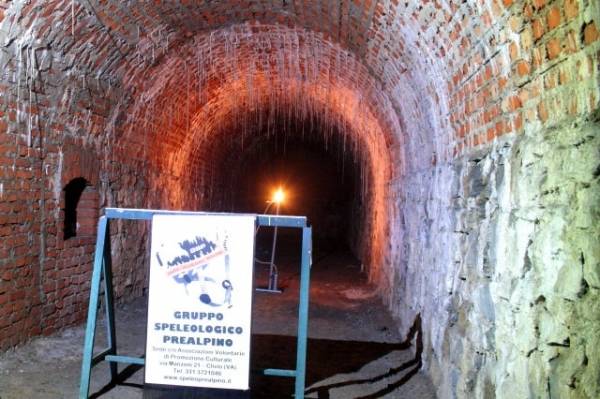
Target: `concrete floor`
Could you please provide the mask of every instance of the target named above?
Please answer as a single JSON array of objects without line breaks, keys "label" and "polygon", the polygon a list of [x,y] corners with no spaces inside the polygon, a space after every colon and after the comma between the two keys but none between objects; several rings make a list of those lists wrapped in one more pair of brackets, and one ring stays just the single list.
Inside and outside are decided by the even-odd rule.
[{"label": "concrete floor", "polygon": [[[395,331],[393,322],[360,271],[356,261],[344,254],[334,253],[316,260],[312,270],[306,398],[435,398],[434,389],[427,377],[419,371],[420,361],[415,349],[416,337],[404,343]],[[50,337],[39,338],[22,347],[0,355],[0,399],[47,398],[76,398],[78,390],[83,340],[83,326],[77,326]],[[280,260],[280,285],[285,289],[283,294],[256,293],[253,315],[252,368],[276,367],[293,368],[295,360],[295,337],[298,287],[296,262],[292,258]],[[189,390],[166,392],[143,388],[143,369],[131,367],[123,371],[125,378],[121,384],[109,384],[108,367],[100,363],[93,370],[91,391],[92,397],[126,399],[130,398],[229,397],[222,392],[198,393]],[[143,354],[145,339],[145,299],[119,306],[117,313],[117,331],[120,354],[139,356]],[[267,377],[253,373],[251,377],[251,391],[249,396],[253,398],[278,398],[293,397],[293,379]],[[102,347],[103,336],[99,336],[98,347]]]}]

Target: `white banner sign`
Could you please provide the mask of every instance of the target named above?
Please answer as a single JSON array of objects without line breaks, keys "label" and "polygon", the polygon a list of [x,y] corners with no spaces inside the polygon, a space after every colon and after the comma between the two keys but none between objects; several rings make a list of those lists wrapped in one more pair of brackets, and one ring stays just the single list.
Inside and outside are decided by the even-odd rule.
[{"label": "white banner sign", "polygon": [[145,378],[146,383],[228,389],[249,390],[249,371],[255,216],[193,215],[157,215],[153,217],[152,230]]}]

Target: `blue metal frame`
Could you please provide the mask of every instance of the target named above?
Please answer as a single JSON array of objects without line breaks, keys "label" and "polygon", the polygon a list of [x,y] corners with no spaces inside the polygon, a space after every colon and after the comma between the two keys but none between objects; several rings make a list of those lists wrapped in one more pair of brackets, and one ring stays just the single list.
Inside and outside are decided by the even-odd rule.
[{"label": "blue metal frame", "polygon": [[[89,395],[90,380],[92,367],[103,361],[109,362],[112,382],[117,378],[117,363],[145,365],[145,358],[117,355],[116,329],[114,315],[114,311],[109,223],[109,219],[146,220],[151,220],[154,215],[172,214],[177,215],[232,215],[227,213],[190,212],[137,209],[105,208],[105,215],[99,218],[96,246],[91,282],[89,306],[84,345],[79,395],[79,399],[87,399]],[[269,226],[301,228],[303,232],[302,239],[301,269],[298,320],[296,370],[274,369],[267,369],[263,370],[264,375],[295,378],[295,398],[304,399],[308,324],[308,314],[310,273],[312,246],[312,228],[307,226],[306,217],[262,215],[250,215],[256,217],[259,226]],[[104,289],[106,310],[108,348],[93,356],[98,308],[101,292],[101,285]]]}]

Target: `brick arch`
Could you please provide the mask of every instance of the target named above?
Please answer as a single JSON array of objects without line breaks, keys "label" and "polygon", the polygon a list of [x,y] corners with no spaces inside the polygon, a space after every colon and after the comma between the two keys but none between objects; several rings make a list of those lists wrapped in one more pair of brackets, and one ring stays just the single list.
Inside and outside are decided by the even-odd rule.
[{"label": "brick arch", "polygon": [[99,179],[100,164],[95,151],[87,147],[80,141],[66,137],[60,151],[62,160],[61,175],[61,183],[63,187],[75,178],[84,178],[91,186],[98,187]]},{"label": "brick arch", "polygon": [[[55,196],[60,192],[58,221],[57,225],[62,227],[62,240],[76,237],[77,244],[69,243],[69,245],[92,245],[94,241],[95,228],[99,214],[100,201],[99,190],[99,180],[100,164],[97,153],[92,149],[85,145],[83,141],[72,138],[66,137],[59,150],[60,166],[60,187],[54,187]],[[75,217],[74,226],[67,226],[69,218]]]},{"label": "brick arch", "polygon": [[63,191],[62,203],[64,203],[62,209],[63,213],[63,240],[67,240],[76,237],[94,238],[96,225],[99,214],[99,201],[97,189],[88,181],[82,177],[78,177],[71,180],[64,186]]},{"label": "brick arch", "polygon": [[[44,57],[43,49],[50,46],[55,54],[66,56],[66,64],[58,67],[73,70],[72,76],[100,80],[103,86],[136,88],[154,66],[172,60],[172,52],[200,33],[217,41],[221,40],[214,32],[226,26],[278,23],[291,29],[299,28],[315,33],[347,50],[360,60],[396,109],[406,108],[402,116],[406,129],[395,132],[410,153],[427,146],[428,159],[449,159],[471,148],[487,146],[498,136],[522,131],[526,121],[546,121],[553,110],[561,117],[588,112],[598,102],[598,96],[589,85],[579,99],[561,100],[553,96],[542,98],[523,91],[538,91],[537,83],[527,84],[527,76],[541,74],[563,59],[598,40],[597,20],[577,2],[566,1],[563,10],[544,2],[516,4],[509,0],[466,1],[396,2],[392,1],[330,2],[326,6],[316,2],[300,3],[263,0],[249,1],[243,9],[235,2],[197,2],[174,5],[169,2],[140,3],[130,7],[113,0],[94,5],[74,2],[74,20],[70,8],[59,2],[11,2],[1,18],[10,48],[30,49],[30,42],[16,38],[28,36],[32,47],[34,41],[41,69],[53,68],[51,57]],[[412,154],[405,158],[417,163],[421,160]],[[592,68],[593,61],[583,59],[579,61]],[[430,136],[419,132],[434,130]],[[129,94],[135,95],[144,92],[132,90]],[[553,81],[564,85],[557,76]],[[558,69],[575,69],[571,66]]]},{"label": "brick arch", "polygon": [[[266,30],[274,36],[289,37],[289,31],[297,30],[296,43],[316,50],[319,40],[332,45],[333,56],[341,49],[361,64],[369,76],[377,96],[382,96],[393,102],[394,111],[385,110],[389,118],[400,118],[405,96],[414,96],[416,106],[423,95],[423,86],[427,84],[430,58],[436,57],[430,47],[441,42],[439,35],[430,37],[424,41],[419,38],[421,29],[426,30],[427,24],[410,16],[417,10],[389,2],[330,2],[325,9],[314,3],[301,4],[261,0],[251,2],[243,9],[237,9],[238,3],[216,2],[173,5],[166,1],[153,4],[141,3],[135,7],[124,7],[119,2],[111,1],[92,6],[88,3],[74,3],[75,19],[60,4],[35,1],[24,3],[17,2],[8,10],[5,23],[11,30],[11,38],[17,37],[28,29],[44,48],[48,36],[54,53],[66,56],[66,65],[55,65],[68,70],[74,80],[82,79],[85,89],[92,89],[92,96],[102,96],[106,91],[126,89],[116,96],[122,95],[124,103],[147,92],[142,82],[157,80],[155,72],[163,65],[173,65],[177,54],[191,40],[203,34],[206,38],[202,44],[218,52],[232,47],[220,33],[228,30],[223,27],[242,26],[248,27],[240,32],[239,40],[251,40]],[[450,6],[435,3],[437,21],[450,18]],[[98,113],[106,118],[105,106],[92,101],[86,106],[98,109]],[[426,119],[432,117],[415,111],[415,119]],[[397,129],[390,133],[401,137],[408,132]],[[55,24],[68,28],[54,33]],[[28,44],[12,41],[15,47]],[[94,134],[102,133],[102,129],[92,129]],[[100,82],[96,89],[93,84],[94,78]],[[289,47],[280,49],[284,52],[294,50]],[[195,60],[190,60],[189,66],[196,65]],[[71,96],[72,92],[65,92],[62,96]],[[399,137],[402,142],[411,139]],[[93,81],[86,85],[85,79]],[[409,125],[412,118],[406,118]],[[443,112],[433,112],[439,116]]]},{"label": "brick arch", "polygon": [[[127,121],[117,133],[120,139],[135,146],[143,142],[147,153],[141,157],[157,163],[162,160],[152,156],[158,152],[153,146],[159,145],[171,154],[180,150],[182,141],[197,140],[199,131],[220,133],[225,120],[239,117],[234,112],[242,113],[260,108],[265,101],[271,101],[271,109],[282,104],[294,108],[294,112],[317,113],[325,100],[329,101],[327,118],[333,120],[346,118],[351,126],[354,121],[360,124],[368,113],[382,135],[381,139],[393,146],[401,129],[397,113],[387,96],[364,64],[351,53],[314,32],[278,25],[242,24],[196,36],[172,52],[167,61],[147,70],[134,89],[135,94],[122,112]],[[244,123],[243,118],[238,118],[237,124]]]},{"label": "brick arch", "polygon": [[[57,67],[68,72],[58,94],[48,100],[72,99],[93,114],[93,118],[78,110],[73,118],[62,103],[56,104],[56,120],[71,120],[69,131],[76,131],[87,123],[89,135],[98,136],[97,143],[123,156],[141,159],[148,155],[146,134],[130,135],[132,141],[120,141],[134,121],[137,106],[153,111],[174,110],[154,101],[155,107],[144,107],[164,83],[174,88],[197,83],[206,84],[199,91],[208,99],[217,87],[236,87],[221,84],[226,72],[249,73],[229,66],[239,63],[246,66],[255,55],[264,63],[287,71],[289,57],[298,51],[304,60],[298,62],[299,75],[295,79],[324,82],[330,79],[342,80],[336,85],[356,89],[364,101],[379,118],[399,166],[396,172],[404,170],[403,164],[437,157],[447,159],[455,149],[448,121],[444,63],[436,61],[436,45],[454,46],[438,31],[436,36],[426,22],[415,17],[416,10],[412,5],[389,2],[329,3],[326,11],[311,3],[301,5],[260,0],[251,2],[244,10],[237,10],[234,3],[218,2],[172,5],[167,2],[124,7],[116,1],[93,5],[73,2],[75,18],[58,3],[33,2],[23,3],[17,2],[8,10],[4,24],[10,27],[10,40],[16,52],[32,51],[30,44],[13,39],[28,31],[41,45],[23,61],[25,66],[38,62],[45,70]],[[457,6],[435,2],[431,14],[439,25],[450,19]],[[186,93],[164,93],[163,99],[185,99],[175,112],[185,114],[189,99]],[[205,73],[185,74],[186,82],[177,79],[171,71],[195,68]],[[346,74],[339,68],[330,70],[339,60],[353,63]],[[156,117],[144,115],[142,121],[145,128],[155,128]],[[302,63],[316,58],[320,64],[313,69],[319,76],[310,76],[312,70]],[[192,108],[196,108],[204,100],[192,96]],[[53,27],[58,24],[71,27],[55,33]],[[177,143],[170,136],[160,144]],[[52,48],[50,56],[43,52],[44,46]],[[104,98],[115,95],[116,104]],[[416,152],[424,151],[429,154],[421,158]],[[261,66],[255,64],[256,72],[260,73]],[[51,61],[52,54],[61,56]]]},{"label": "brick arch", "polygon": [[[583,280],[572,271],[584,269],[597,282],[593,260],[598,252],[596,243],[580,247],[551,227],[562,224],[576,238],[579,220],[592,220],[582,204],[595,204],[596,148],[597,143],[599,18],[597,2],[580,0],[306,1],[251,0],[247,1],[139,2],[107,1],[101,2],[0,0],[0,68],[0,153],[2,208],[7,214],[0,229],[0,252],[11,257],[0,261],[4,279],[18,280],[20,273],[38,278],[21,280],[10,301],[12,325],[0,329],[0,348],[14,345],[41,331],[29,327],[42,325],[44,332],[81,320],[83,298],[72,296],[76,282],[84,289],[85,271],[73,280],[63,269],[70,250],[55,241],[56,221],[38,210],[58,210],[59,200],[47,197],[50,189],[62,186],[60,148],[66,137],[76,138],[95,152],[100,171],[100,191],[108,205],[139,207],[183,206],[192,200],[177,187],[195,177],[184,169],[200,155],[195,145],[205,134],[226,136],[229,119],[242,120],[249,113],[242,101],[248,90],[237,77],[277,74],[275,89],[260,88],[255,105],[270,104],[273,97],[287,101],[286,85],[299,81],[316,117],[349,124],[352,136],[374,145],[367,156],[372,170],[388,176],[372,186],[388,195],[378,195],[372,220],[381,220],[379,234],[393,237],[383,255],[378,289],[398,317],[403,332],[418,313],[423,324],[424,366],[440,387],[439,396],[525,395],[598,395],[597,372],[597,363],[577,361],[595,339],[587,327],[598,291],[563,286]],[[142,239],[130,246],[116,239],[114,250],[121,255],[116,296],[128,291],[142,293],[146,279],[136,266],[145,257]],[[321,87],[338,98],[362,98],[365,115],[372,115],[374,130],[361,128],[347,117],[348,107],[319,100]],[[299,75],[285,76],[287,55],[301,49],[305,60],[322,62],[316,69],[301,68]],[[575,255],[570,262],[526,254],[547,247],[566,248]],[[513,217],[534,210],[541,216],[541,224],[512,224]],[[327,75],[339,55],[357,67]],[[523,348],[513,326],[523,329],[521,336],[548,339]],[[555,352],[566,328],[574,334],[569,349],[559,345],[560,359]],[[514,284],[523,269],[539,284]],[[550,167],[533,182],[530,172],[537,164]],[[557,167],[550,160],[566,156],[566,146],[573,161]],[[188,82],[201,84],[198,97],[187,95]],[[544,316],[544,323],[533,326],[531,312]],[[505,241],[497,237],[510,228],[517,234]],[[207,75],[199,76],[172,72],[197,70]],[[250,67],[257,51],[264,63]],[[141,227],[128,236],[143,237],[146,231]],[[480,180],[495,187],[479,192]],[[198,53],[209,63],[195,67]],[[557,180],[562,199],[553,197]],[[566,297],[576,311],[563,305]],[[544,197],[557,200],[547,206]],[[46,294],[44,307],[37,299]]]},{"label": "brick arch", "polygon": [[[242,24],[193,37],[162,64],[155,67],[136,89],[137,95],[123,112],[128,120],[117,133],[122,147],[137,149],[135,155],[161,172],[151,184],[157,192],[163,192],[163,206],[178,208],[203,207],[197,200],[206,198],[212,168],[223,163],[223,152],[231,141],[250,141],[256,138],[243,131],[268,129],[268,121],[275,113],[288,120],[320,121],[327,132],[331,126],[342,133],[366,171],[364,192],[368,193],[369,213],[364,216],[364,237],[374,237],[367,241],[376,243],[385,242],[386,209],[384,202],[386,187],[396,168],[391,162],[400,160],[398,143],[399,119],[389,100],[361,62],[353,55],[318,34],[301,29],[278,25]],[[380,267],[383,254],[383,244],[370,246],[364,260],[374,271]]]}]

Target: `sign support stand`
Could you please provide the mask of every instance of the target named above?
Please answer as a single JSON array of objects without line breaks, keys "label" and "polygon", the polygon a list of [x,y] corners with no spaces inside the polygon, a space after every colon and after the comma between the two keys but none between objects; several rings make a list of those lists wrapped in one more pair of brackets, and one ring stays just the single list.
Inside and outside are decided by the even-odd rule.
[{"label": "sign support stand", "polygon": [[[100,217],[97,230],[97,237],[91,281],[88,314],[85,335],[79,394],[79,399],[87,399],[89,395],[91,373],[92,367],[103,361],[109,362],[111,381],[115,382],[118,376],[117,369],[117,363],[144,365],[146,360],[142,357],[135,357],[118,355],[117,347],[112,276],[112,270],[109,219],[143,220],[152,220],[153,215],[227,215],[227,214],[134,209],[106,208],[105,215]],[[261,215],[255,215],[258,226],[289,227],[302,228],[302,246],[297,341],[296,370],[272,369],[262,369],[264,375],[295,378],[295,398],[304,399],[308,326],[308,315],[310,272],[312,248],[312,228],[307,226],[306,217]],[[98,311],[102,287],[104,292],[107,327],[106,331],[108,347],[94,356],[94,349]]]},{"label": "sign support stand", "polygon": [[[276,244],[277,240],[278,226],[275,226],[272,244],[271,257],[269,271],[268,291],[271,291],[281,293],[277,286],[278,282],[277,283],[278,277],[278,273],[275,267]],[[276,205],[276,214],[279,215],[280,208],[280,204],[278,202]]]}]

